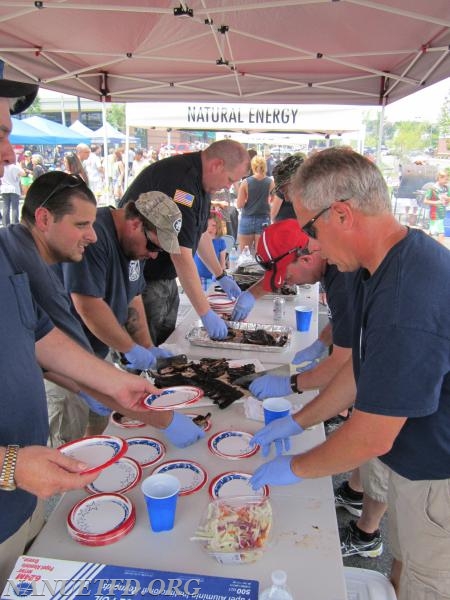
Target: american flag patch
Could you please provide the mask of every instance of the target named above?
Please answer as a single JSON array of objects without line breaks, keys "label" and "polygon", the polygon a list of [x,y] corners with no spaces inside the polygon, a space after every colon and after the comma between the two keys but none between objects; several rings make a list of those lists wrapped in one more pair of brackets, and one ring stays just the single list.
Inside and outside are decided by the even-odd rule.
[{"label": "american flag patch", "polygon": [[173,199],[175,202],[189,207],[193,207],[192,206],[195,196],[186,192],[182,190],[177,189],[175,192]]}]

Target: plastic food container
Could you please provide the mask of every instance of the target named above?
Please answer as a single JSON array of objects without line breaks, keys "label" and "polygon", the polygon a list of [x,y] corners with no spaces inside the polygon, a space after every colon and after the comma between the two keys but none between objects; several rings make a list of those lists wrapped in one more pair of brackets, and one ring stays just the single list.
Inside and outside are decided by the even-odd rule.
[{"label": "plastic food container", "polygon": [[272,508],[268,498],[238,496],[210,502],[194,535],[191,540],[200,542],[205,552],[214,558],[221,564],[240,564],[253,562],[261,557],[267,545],[272,525]]}]

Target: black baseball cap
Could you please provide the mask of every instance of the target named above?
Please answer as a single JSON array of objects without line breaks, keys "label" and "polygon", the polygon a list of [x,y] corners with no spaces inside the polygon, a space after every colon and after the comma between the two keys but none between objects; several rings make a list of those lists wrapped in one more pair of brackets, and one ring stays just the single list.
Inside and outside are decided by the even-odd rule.
[{"label": "black baseball cap", "polygon": [[27,109],[34,101],[37,95],[39,87],[37,84],[28,83],[5,79],[0,79],[0,98],[14,99],[14,101],[10,107],[10,114],[15,115],[20,113]]}]

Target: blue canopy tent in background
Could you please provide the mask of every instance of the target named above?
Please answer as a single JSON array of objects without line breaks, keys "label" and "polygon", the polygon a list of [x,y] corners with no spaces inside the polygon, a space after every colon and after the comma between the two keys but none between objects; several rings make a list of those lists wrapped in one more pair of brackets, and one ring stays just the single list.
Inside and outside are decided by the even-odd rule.
[{"label": "blue canopy tent in background", "polygon": [[43,134],[47,136],[46,144],[76,145],[80,143],[90,143],[90,139],[60,124],[38,116],[33,116],[22,120],[24,122],[39,130]]},{"label": "blue canopy tent in background", "polygon": [[12,118],[12,132],[10,135],[10,140],[13,145],[34,145],[57,144],[56,137],[54,141],[53,138],[20,119]]}]

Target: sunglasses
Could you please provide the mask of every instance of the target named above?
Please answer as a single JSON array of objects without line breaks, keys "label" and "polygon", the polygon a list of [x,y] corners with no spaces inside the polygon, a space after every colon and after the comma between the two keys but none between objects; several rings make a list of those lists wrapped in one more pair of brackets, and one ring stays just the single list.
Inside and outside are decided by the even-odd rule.
[{"label": "sunglasses", "polygon": [[38,207],[39,208],[43,207],[54,197],[62,191],[66,189],[70,189],[86,185],[81,177],[74,175],[70,175],[69,181],[66,177],[64,181],[60,182],[44,200]]},{"label": "sunglasses", "polygon": [[264,270],[269,271],[273,269],[276,264],[281,260],[287,256],[294,254],[296,258],[309,253],[308,248],[302,248],[296,247],[283,254],[275,258],[268,261],[264,261],[257,253],[255,256],[255,260]]},{"label": "sunglasses", "polygon": [[146,246],[147,251],[157,253],[162,252],[163,250],[160,246],[156,245],[150,238],[150,232],[144,227],[143,226],[143,230],[147,241]]},{"label": "sunglasses", "polygon": [[[314,216],[304,225],[301,228],[304,233],[313,239],[317,239],[317,234],[315,229],[314,224],[325,212],[331,209],[332,205],[331,205],[321,210]],[[337,202],[344,202],[350,199],[346,198],[337,200]]]}]

